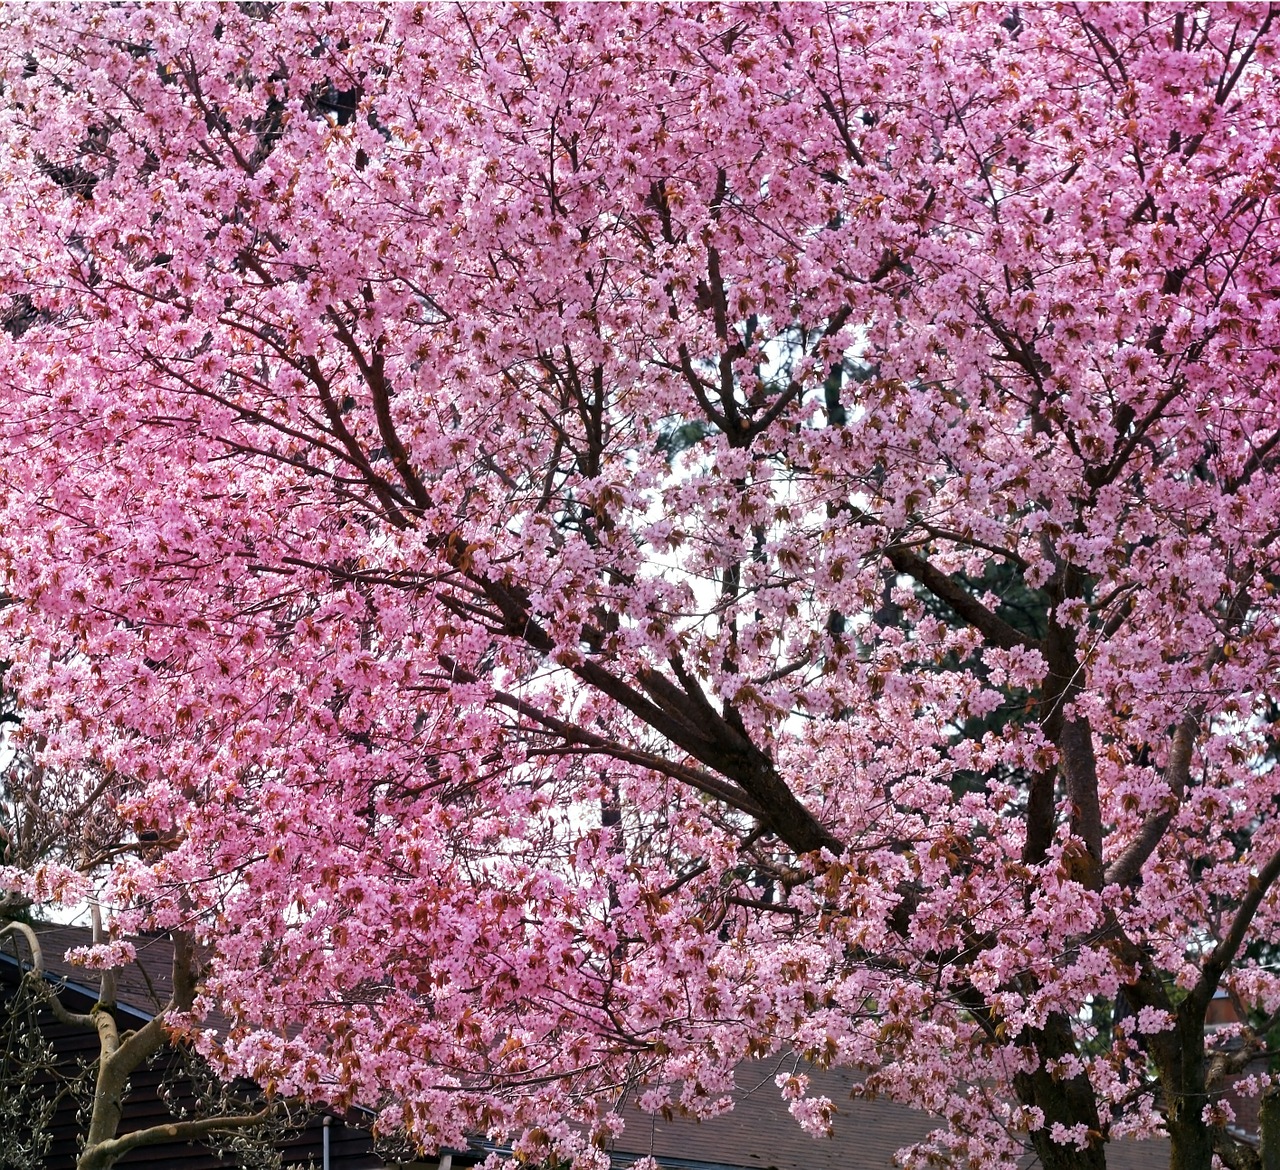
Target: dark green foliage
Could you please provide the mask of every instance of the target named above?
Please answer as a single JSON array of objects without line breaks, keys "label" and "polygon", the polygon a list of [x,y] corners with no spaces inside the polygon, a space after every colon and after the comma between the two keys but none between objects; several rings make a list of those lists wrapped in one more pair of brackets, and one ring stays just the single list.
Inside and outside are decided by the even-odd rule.
[{"label": "dark green foliage", "polygon": [[657,449],[663,453],[669,461],[683,452],[692,448],[714,431],[713,425],[701,418],[692,420],[675,422],[661,433],[656,443]]}]

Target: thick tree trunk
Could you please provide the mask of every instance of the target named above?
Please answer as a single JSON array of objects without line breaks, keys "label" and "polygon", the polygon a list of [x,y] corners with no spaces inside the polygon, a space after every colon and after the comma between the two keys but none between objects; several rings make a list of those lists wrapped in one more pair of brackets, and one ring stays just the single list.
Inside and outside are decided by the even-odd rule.
[{"label": "thick tree trunk", "polygon": [[1280,1093],[1273,1089],[1262,1097],[1260,1104],[1259,1120],[1260,1138],[1260,1158],[1262,1170],[1280,1170]]},{"label": "thick tree trunk", "polygon": [[[1034,1073],[1020,1074],[1015,1078],[1015,1087],[1022,1103],[1040,1109],[1044,1115],[1044,1125],[1032,1135],[1033,1146],[1045,1170],[1106,1170],[1105,1146],[1102,1140],[1095,1093],[1086,1075],[1068,1079],[1053,1076],[1044,1066],[1050,1062],[1076,1052],[1070,1021],[1061,1013],[1049,1017],[1043,1029],[1031,1034],[1031,1038],[1043,1063]],[[1073,1143],[1060,1144],[1052,1139],[1052,1128],[1056,1122],[1071,1130],[1083,1123],[1090,1133],[1091,1144],[1083,1150]]]},{"label": "thick tree trunk", "polygon": [[100,1163],[95,1156],[101,1144],[116,1136],[122,1116],[128,1076],[132,1068],[118,1068],[115,1058],[119,1048],[119,1036],[117,1024],[109,1008],[99,1004],[92,1013],[100,1039],[100,1053],[89,1127],[82,1153],[77,1162],[77,1170],[98,1170]]},{"label": "thick tree trunk", "polygon": [[1173,1033],[1161,1033],[1152,1047],[1165,1099],[1165,1123],[1169,1133],[1171,1148],[1170,1170],[1212,1170],[1214,1148],[1212,1127],[1204,1121],[1204,1110],[1209,1101],[1204,1036],[1204,1007],[1194,994],[1180,1005]]},{"label": "thick tree trunk", "polygon": [[117,1137],[125,1100],[129,1090],[129,1077],[166,1044],[163,1016],[154,1018],[136,1032],[130,1033],[122,1040],[109,1010],[100,1006],[94,1012],[101,1041],[101,1052],[89,1128],[82,1151],[77,1161],[77,1170],[109,1170],[127,1150],[117,1150]]},{"label": "thick tree trunk", "polygon": [[1197,1116],[1180,1117],[1175,1121],[1172,1106],[1166,1122],[1170,1137],[1171,1147],[1170,1170],[1212,1170],[1213,1146],[1212,1131],[1197,1117],[1204,1103],[1202,1097],[1199,1102],[1187,1102],[1186,1112]]}]

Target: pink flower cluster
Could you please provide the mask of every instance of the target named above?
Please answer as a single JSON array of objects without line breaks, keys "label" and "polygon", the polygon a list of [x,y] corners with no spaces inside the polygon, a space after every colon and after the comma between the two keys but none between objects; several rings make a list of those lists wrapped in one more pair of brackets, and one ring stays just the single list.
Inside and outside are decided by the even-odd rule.
[{"label": "pink flower cluster", "polygon": [[[1276,1010],[1264,952],[1280,926],[1276,678],[1280,676],[1280,311],[1276,288],[1280,83],[1274,14],[1259,6],[635,5],[31,5],[0,10],[0,293],[6,298],[0,342],[0,638],[28,749],[63,787],[66,822],[4,884],[42,902],[100,893],[124,930],[193,924],[210,956],[200,999],[233,1021],[199,1042],[223,1069],[318,1103],[368,1105],[428,1150],[486,1132],[529,1158],[600,1159],[626,1085],[648,1106],[711,1116],[728,1106],[738,1063],[784,1051],[868,1072],[867,1089],[933,1111],[942,1128],[907,1159],[1099,1169],[1107,1139],[1165,1131],[1188,1150],[1227,1130],[1224,1112],[1160,1110],[1203,1093],[1211,1052],[1176,1048],[1224,979],[1257,1012]],[[791,1078],[780,1086],[801,1125],[822,1132],[834,1107]],[[116,839],[87,849],[82,828],[100,806]]]}]

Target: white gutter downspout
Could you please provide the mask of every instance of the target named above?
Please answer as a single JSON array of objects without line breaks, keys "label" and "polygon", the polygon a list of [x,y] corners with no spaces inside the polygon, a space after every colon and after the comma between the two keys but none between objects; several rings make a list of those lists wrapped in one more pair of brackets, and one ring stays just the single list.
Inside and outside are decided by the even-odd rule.
[{"label": "white gutter downspout", "polygon": [[326,1114],[323,1119],[322,1124],[322,1170],[330,1170],[330,1129],[332,1118]]}]

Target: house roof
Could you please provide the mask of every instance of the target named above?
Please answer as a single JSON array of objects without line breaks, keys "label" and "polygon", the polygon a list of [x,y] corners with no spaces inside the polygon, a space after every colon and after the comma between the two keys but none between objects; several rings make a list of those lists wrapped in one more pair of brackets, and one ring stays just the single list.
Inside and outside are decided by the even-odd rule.
[{"label": "house roof", "polygon": [[[937,1124],[936,1118],[888,1100],[866,1100],[853,1097],[860,1075],[850,1069],[819,1069],[799,1064],[792,1056],[745,1063],[738,1068],[734,1111],[703,1123],[679,1116],[671,1120],[641,1112],[632,1102],[623,1110],[627,1128],[611,1149],[618,1167],[650,1154],[671,1170],[888,1170],[898,1149],[923,1139]],[[148,1018],[164,1004],[172,988],[172,943],[164,936],[145,936],[134,940],[138,959],[117,974],[119,1005]],[[815,1139],[799,1129],[773,1082],[776,1074],[798,1070],[810,1078],[810,1095],[830,1097],[836,1107],[831,1137]],[[42,925],[37,928],[48,973],[66,979],[69,987],[96,999],[96,975],[65,961],[66,950],[90,944],[91,932],[85,927]],[[1170,1157],[1167,1140],[1141,1142],[1120,1141],[1108,1147],[1108,1170],[1164,1170]],[[0,950],[0,964],[14,965],[12,957]]]},{"label": "house roof", "polygon": [[[138,959],[117,971],[117,994],[120,1006],[126,1010],[150,1018],[164,1006],[173,990],[172,967],[174,948],[167,936],[147,935],[132,939]],[[71,963],[64,957],[69,950],[92,945],[92,930],[82,926],[53,924],[36,924],[33,928],[40,942],[45,969],[47,973],[66,982],[68,986],[97,998],[99,973]],[[23,944],[20,953],[24,966],[29,957]]]},{"label": "house roof", "polygon": [[[678,1117],[670,1121],[632,1109],[626,1110],[627,1129],[617,1144],[618,1151],[640,1156],[651,1154],[667,1165],[699,1170],[710,1165],[805,1170],[842,1170],[891,1167],[895,1151],[925,1137],[938,1122],[921,1112],[887,1100],[854,1100],[851,1095],[860,1078],[849,1069],[817,1069],[798,1063],[793,1057],[743,1063],[737,1070],[734,1112],[704,1122]],[[836,1107],[831,1138],[813,1137],[799,1128],[773,1081],[777,1074],[794,1070],[810,1077],[810,1095],[829,1097]]]},{"label": "house roof", "polygon": [[[320,1167],[327,1136],[331,1170],[386,1170],[386,1164],[375,1152],[367,1128],[344,1125],[340,1118],[327,1125],[319,1115],[311,1117],[302,1128],[283,1134],[276,1145],[288,1167]],[[144,936],[134,940],[138,960],[117,972],[117,1010],[139,1020],[150,1019],[171,993],[173,945],[166,937]],[[90,944],[92,936],[88,928],[45,924],[35,927],[48,978],[64,980],[63,999],[67,1006],[83,1013],[98,1000],[97,973],[73,965],[64,958],[66,950]],[[134,1072],[121,1123],[121,1133],[168,1122],[173,1116],[165,1100],[166,1092],[176,1093],[182,1104],[189,1105],[179,1070],[166,1062],[150,1063]],[[120,1160],[120,1170],[231,1170],[231,1165],[212,1150],[178,1141],[138,1147]],[[77,1100],[63,1096],[48,1126],[52,1144],[44,1161],[45,1170],[74,1170],[83,1130],[83,1118],[77,1115]],[[78,1065],[98,1058],[98,1037],[93,1030],[64,1025],[46,1016],[41,1029],[56,1051],[59,1068],[73,1074]],[[0,1011],[30,959],[22,944],[18,961],[12,938],[0,945]],[[32,1083],[52,1084],[49,1071],[38,1071]],[[0,1159],[2,1163],[4,1135],[0,1135]]]},{"label": "house roof", "polygon": [[[850,1068],[820,1069],[800,1063],[793,1057],[743,1063],[738,1068],[734,1112],[701,1123],[684,1117],[668,1121],[630,1109],[627,1114],[628,1128],[614,1149],[637,1157],[650,1154],[672,1170],[726,1170],[746,1167],[781,1170],[890,1170],[896,1150],[925,1138],[939,1123],[936,1118],[893,1101],[856,1099],[852,1095],[861,1077]],[[774,1084],[776,1074],[795,1070],[810,1077],[810,1096],[828,1096],[836,1106],[831,1137],[811,1137],[799,1128]],[[1167,1140],[1141,1142],[1121,1141],[1107,1146],[1107,1170],[1168,1170],[1170,1152]]]}]

